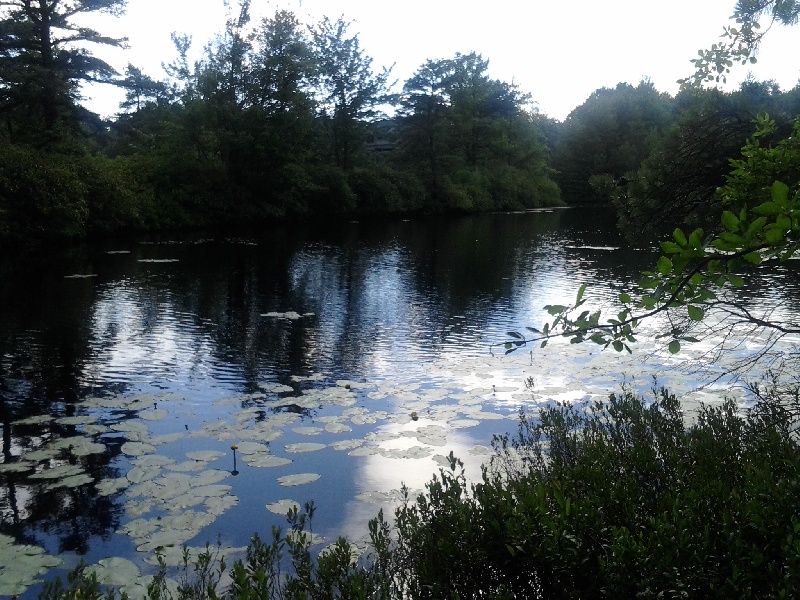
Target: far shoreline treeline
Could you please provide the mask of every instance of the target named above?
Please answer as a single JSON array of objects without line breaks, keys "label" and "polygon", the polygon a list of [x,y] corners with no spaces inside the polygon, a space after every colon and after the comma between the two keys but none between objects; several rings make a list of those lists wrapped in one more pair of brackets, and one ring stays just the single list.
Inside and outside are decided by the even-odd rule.
[{"label": "far shoreline treeline", "polygon": [[[177,57],[165,67],[167,78],[157,82],[130,64],[122,77],[73,41],[117,45],[121,42],[72,24],[75,14],[121,9],[125,0],[81,1],[74,15],[52,0],[34,5],[14,0],[0,15],[0,243],[10,246],[36,241],[114,234],[261,224],[289,218],[467,213],[590,204],[597,210],[614,210],[629,232],[649,231],[651,222],[667,228],[701,224],[720,215],[712,196],[728,171],[728,157],[735,156],[754,130],[754,117],[768,112],[784,134],[800,108],[800,87],[784,93],[772,82],[746,81],[737,92],[686,91],[674,97],[657,91],[649,80],[599,89],[561,123],[535,111],[529,94],[488,76],[488,60],[473,52],[424,62],[396,95],[391,92],[391,72],[374,73],[371,60],[343,17],[306,27],[288,10],[251,24],[247,0],[195,64],[189,64],[190,37],[173,35]],[[83,80],[117,81],[127,92],[118,117],[106,122],[80,105],[79,86]],[[676,208],[677,198],[689,198],[689,209]]]}]

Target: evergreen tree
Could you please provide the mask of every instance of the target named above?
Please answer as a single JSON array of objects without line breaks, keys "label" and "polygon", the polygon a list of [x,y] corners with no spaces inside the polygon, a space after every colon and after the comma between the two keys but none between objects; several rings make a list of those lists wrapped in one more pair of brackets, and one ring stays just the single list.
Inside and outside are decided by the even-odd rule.
[{"label": "evergreen tree", "polygon": [[93,56],[87,45],[100,45],[121,46],[124,40],[107,37],[96,31],[76,24],[75,18],[87,13],[105,12],[119,15],[124,10],[125,0],[5,0],[0,5],[0,112],[5,118],[6,130],[13,139],[28,139],[44,132],[44,142],[58,135],[58,129],[74,124],[79,82],[84,81],[110,82],[116,73],[107,63]]}]

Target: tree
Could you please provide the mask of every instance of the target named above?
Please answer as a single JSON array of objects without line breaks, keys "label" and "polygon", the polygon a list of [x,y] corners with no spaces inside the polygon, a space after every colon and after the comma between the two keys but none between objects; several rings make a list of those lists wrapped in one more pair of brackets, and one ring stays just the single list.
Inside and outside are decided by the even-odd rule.
[{"label": "tree", "polygon": [[357,36],[348,37],[349,23],[340,17],[335,23],[325,16],[320,23],[310,29],[311,40],[317,62],[315,85],[320,116],[324,122],[330,138],[329,148],[336,165],[346,171],[352,167],[354,156],[363,145],[365,133],[364,123],[380,115],[379,106],[386,101],[390,85],[389,78],[392,68],[385,68],[378,74],[373,73],[372,60],[362,50]]},{"label": "tree", "polygon": [[[557,180],[567,203],[608,203],[610,199],[609,191],[613,185],[637,170],[642,162],[658,144],[665,132],[673,122],[675,101],[667,94],[659,93],[649,80],[643,80],[636,86],[620,82],[614,89],[604,88],[596,90],[583,104],[572,111],[563,124],[563,133],[554,149],[553,160]],[[596,182],[607,182],[611,185],[598,186]]]},{"label": "tree", "polygon": [[558,203],[558,193],[546,166],[547,149],[536,119],[528,109],[530,95],[519,91],[516,86],[488,77],[488,60],[474,52],[467,54],[457,53],[454,58],[425,62],[406,83],[401,96],[400,143],[402,162],[421,173],[429,191],[433,208],[482,210],[539,206]]},{"label": "tree", "polygon": [[27,0],[1,0],[0,8],[0,112],[6,113],[7,127],[13,134],[11,113],[18,119],[21,112],[30,116],[25,126],[42,130],[50,136],[54,135],[60,123],[69,124],[74,118],[79,81],[110,82],[116,73],[107,63],[93,56],[87,46],[97,45],[122,46],[126,40],[107,37],[94,30],[75,24],[76,18],[88,13],[103,12],[118,15],[122,13],[127,0],[41,0],[34,2]]},{"label": "tree", "polygon": [[166,102],[167,96],[167,86],[162,82],[157,81],[146,75],[138,68],[129,63],[125,70],[124,77],[121,82],[121,86],[125,89],[125,98],[120,104],[120,108],[124,110],[133,110],[137,112],[149,104],[157,104]]}]

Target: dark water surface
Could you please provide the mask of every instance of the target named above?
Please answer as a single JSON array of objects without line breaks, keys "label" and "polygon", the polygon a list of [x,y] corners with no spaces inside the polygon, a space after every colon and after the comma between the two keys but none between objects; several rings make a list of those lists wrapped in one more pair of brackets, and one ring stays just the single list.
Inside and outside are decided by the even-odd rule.
[{"label": "dark water surface", "polygon": [[[224,546],[244,546],[254,531],[267,535],[272,525],[285,525],[281,507],[265,507],[279,500],[316,501],[315,531],[329,542],[342,532],[355,539],[366,532],[365,523],[382,506],[392,507],[401,482],[418,491],[451,450],[468,462],[472,475],[488,457],[491,435],[513,430],[520,405],[534,411],[538,402],[601,396],[633,377],[646,389],[653,373],[669,380],[669,356],[629,357],[562,345],[531,353],[528,347],[508,357],[490,344],[504,340],[506,331],[544,322],[543,304],[570,302],[581,283],[589,283],[595,302],[608,302],[652,260],[652,253],[626,248],[608,219],[581,209],[417,221],[293,226],[241,237],[110,242],[0,260],[0,412],[5,470],[0,470],[0,595],[26,588],[36,577],[17,568],[21,544],[33,545],[63,561],[59,568],[40,567],[51,578],[81,558],[91,563],[110,557],[122,557],[146,574],[156,546],[202,545],[219,539]],[[799,297],[793,272],[777,272],[781,300]],[[289,486],[283,476],[308,474],[309,483]],[[528,378],[535,383],[535,395],[524,385]]]}]

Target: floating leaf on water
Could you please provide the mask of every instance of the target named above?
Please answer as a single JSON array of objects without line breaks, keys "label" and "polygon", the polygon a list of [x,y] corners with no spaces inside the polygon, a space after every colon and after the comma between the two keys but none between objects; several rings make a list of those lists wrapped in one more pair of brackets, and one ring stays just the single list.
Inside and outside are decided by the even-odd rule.
[{"label": "floating leaf on water", "polygon": [[499,420],[507,418],[505,415],[493,412],[484,411],[479,408],[473,409],[466,409],[463,411],[465,415],[473,419],[478,420]]},{"label": "floating leaf on water", "polygon": [[281,486],[295,486],[307,484],[315,481],[319,479],[321,475],[314,473],[302,473],[298,474],[288,475],[281,477],[277,480]]},{"label": "floating leaf on water", "polygon": [[79,465],[64,464],[53,467],[44,469],[30,476],[31,479],[61,479],[84,473],[83,470]]},{"label": "floating leaf on water", "polygon": [[450,464],[450,460],[448,456],[442,455],[433,455],[433,459],[435,463],[442,467],[449,468]]},{"label": "floating leaf on water", "polygon": [[55,420],[53,416],[47,415],[37,415],[17,420],[12,423],[15,425],[37,425],[51,422]]},{"label": "floating leaf on water", "polygon": [[191,486],[197,486],[213,484],[223,480],[230,476],[230,472],[216,469],[210,469],[199,474],[191,478]]},{"label": "floating leaf on water", "polygon": [[247,464],[252,467],[262,468],[279,467],[287,465],[292,463],[292,460],[282,457],[275,456],[270,454],[258,454],[256,455],[251,455],[247,460]]},{"label": "floating leaf on water", "polygon": [[264,442],[272,442],[282,437],[283,431],[279,429],[273,429],[270,425],[259,423],[254,429],[250,431],[250,438]]},{"label": "floating leaf on water", "polygon": [[47,485],[46,490],[52,490],[62,488],[75,488],[94,482],[94,478],[86,473],[81,473],[61,479]]},{"label": "floating leaf on water", "polygon": [[146,435],[149,433],[148,426],[143,422],[129,420],[118,423],[112,424],[110,428],[115,431],[125,433],[138,433]]},{"label": "floating leaf on water", "polygon": [[231,490],[233,486],[218,484],[210,484],[191,488],[191,493],[197,496],[206,497],[217,497],[227,495]]},{"label": "floating leaf on water", "polygon": [[98,582],[104,585],[117,586],[129,585],[139,579],[140,573],[139,569],[131,560],[119,557],[100,559],[97,565],[92,565],[87,567],[87,575],[93,573],[96,575]]},{"label": "floating leaf on water", "polygon": [[156,421],[165,419],[169,416],[169,412],[164,409],[148,409],[140,412],[138,416],[143,419],[149,421]]},{"label": "floating leaf on water", "polygon": [[175,460],[164,455],[150,454],[137,457],[131,461],[134,465],[144,467],[160,467],[175,464]]},{"label": "floating leaf on water", "polygon": [[476,420],[472,419],[454,419],[447,422],[452,428],[467,428],[476,426],[480,424],[480,422]]},{"label": "floating leaf on water", "polygon": [[275,394],[282,393],[293,392],[294,388],[291,387],[284,384],[263,382],[257,384],[259,388],[263,390],[267,393]]},{"label": "floating leaf on water", "polygon": [[341,440],[331,443],[329,446],[337,450],[347,450],[357,448],[363,445],[365,441],[358,439],[350,439],[346,440]]},{"label": "floating leaf on water", "polygon": [[108,448],[103,444],[91,441],[87,437],[75,444],[70,446],[69,449],[70,453],[74,456],[88,456],[94,454],[104,454]]},{"label": "floating leaf on water", "polygon": [[134,538],[141,538],[149,536],[156,532],[160,526],[160,522],[155,519],[149,519],[139,518],[131,521],[124,525],[117,533],[124,534]]},{"label": "floating leaf on water", "polygon": [[370,491],[355,496],[356,500],[367,503],[380,504],[384,504],[395,500],[394,494],[380,491]]},{"label": "floating leaf on water", "polygon": [[416,436],[418,441],[422,443],[427,445],[440,447],[446,445],[446,436],[442,434],[435,434],[431,433],[429,434],[424,434]]},{"label": "floating leaf on water", "polygon": [[168,509],[171,511],[178,511],[182,512],[186,509],[203,503],[208,496],[199,496],[191,491],[185,493],[170,499]]},{"label": "floating leaf on water", "polygon": [[469,449],[468,453],[473,456],[483,456],[492,454],[492,450],[486,446],[480,445],[476,445]]},{"label": "floating leaf on water", "polygon": [[352,450],[347,454],[350,456],[368,456],[375,455],[379,453],[379,449],[371,446],[361,446]]},{"label": "floating leaf on water", "polygon": [[260,453],[269,452],[269,447],[264,444],[255,442],[240,442],[238,445],[238,452],[244,455]]},{"label": "floating leaf on water", "polygon": [[186,432],[173,432],[175,433],[164,434],[150,437],[147,441],[153,445],[158,446],[175,442],[184,438],[188,436]]},{"label": "floating leaf on water", "polygon": [[134,500],[129,500],[124,506],[127,516],[138,517],[148,513],[153,509],[154,505],[153,501],[149,500],[138,501]]},{"label": "floating leaf on water", "polygon": [[316,443],[309,443],[300,443],[286,444],[285,449],[287,452],[294,453],[302,453],[318,451],[324,449],[326,446],[326,444]]},{"label": "floating leaf on water", "polygon": [[295,382],[310,381],[321,381],[326,378],[320,373],[315,373],[310,375],[305,376],[297,375],[293,375],[289,378]]},{"label": "floating leaf on water", "polygon": [[122,454],[123,453],[130,456],[138,456],[155,452],[156,448],[151,444],[140,442],[126,442],[121,447]]},{"label": "floating leaf on water", "polygon": [[148,540],[136,540],[137,545],[136,550],[140,552],[151,552],[159,548],[177,545],[181,545],[195,537],[202,527],[200,527],[195,530],[180,530],[176,529],[159,532],[150,537]]},{"label": "floating leaf on water", "polygon": [[307,317],[314,316],[314,313],[308,313],[300,314],[294,311],[288,311],[283,313],[279,312],[270,312],[261,314],[261,317],[267,317],[274,318],[291,320],[295,320],[299,319],[303,317]]},{"label": "floating leaf on water", "polygon": [[185,473],[190,472],[202,471],[206,467],[206,463],[202,461],[189,460],[166,467],[170,471]]},{"label": "floating leaf on water", "polygon": [[317,435],[326,430],[322,427],[306,426],[303,427],[292,428],[292,431],[300,435]]},{"label": "floating leaf on water", "polygon": [[286,499],[281,500],[267,504],[266,507],[270,512],[280,515],[287,515],[289,511],[295,508],[299,510],[300,508],[300,504],[294,500]]},{"label": "floating leaf on water", "polygon": [[345,424],[336,422],[326,423],[325,431],[336,434],[341,433],[347,433],[352,431],[351,427]]},{"label": "floating leaf on water", "polygon": [[109,430],[109,428],[103,425],[97,424],[90,424],[84,425],[81,429],[82,433],[91,436],[99,435],[107,433]]},{"label": "floating leaf on water", "polygon": [[379,453],[386,458],[407,459],[416,459],[428,457],[431,453],[430,449],[420,446],[413,446],[406,449],[382,449]]},{"label": "floating leaf on water", "polygon": [[56,419],[55,422],[62,425],[83,425],[93,423],[97,420],[97,416],[93,415],[84,415],[80,416],[61,417]]},{"label": "floating leaf on water", "polygon": [[130,482],[126,477],[122,477],[118,478],[114,478],[102,480],[96,484],[95,488],[96,488],[98,495],[105,496],[111,495],[129,486]]},{"label": "floating leaf on water", "polygon": [[204,502],[205,506],[207,507],[210,514],[217,516],[222,514],[230,508],[238,504],[239,500],[235,495],[230,494],[223,496],[207,497]]},{"label": "floating leaf on water", "polygon": [[31,470],[38,464],[34,461],[21,460],[21,461],[0,464],[0,473],[16,473],[23,472]]}]

